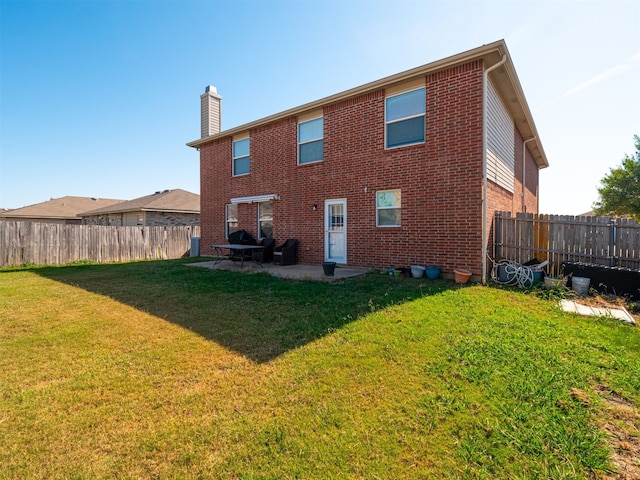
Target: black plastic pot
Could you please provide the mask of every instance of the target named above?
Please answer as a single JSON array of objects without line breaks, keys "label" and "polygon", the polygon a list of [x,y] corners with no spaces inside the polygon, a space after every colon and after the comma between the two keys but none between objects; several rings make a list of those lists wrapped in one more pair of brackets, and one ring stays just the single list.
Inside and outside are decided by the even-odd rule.
[{"label": "black plastic pot", "polygon": [[335,266],[336,268],[336,262],[323,262],[322,265],[325,277],[326,276],[334,276]]}]

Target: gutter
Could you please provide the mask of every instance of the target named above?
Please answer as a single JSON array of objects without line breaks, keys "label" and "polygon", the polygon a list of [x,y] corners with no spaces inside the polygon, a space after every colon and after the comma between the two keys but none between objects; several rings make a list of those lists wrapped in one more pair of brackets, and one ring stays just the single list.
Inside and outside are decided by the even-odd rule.
[{"label": "gutter", "polygon": [[487,104],[488,76],[490,72],[504,64],[507,59],[507,55],[503,53],[502,58],[499,62],[484,70],[483,75],[483,122],[482,145],[483,150],[482,154],[483,162],[482,169],[483,183],[482,206],[482,273],[481,278],[484,285],[487,281],[487,275],[486,271],[487,267],[487,187],[488,183],[487,174],[487,116]]},{"label": "gutter", "polygon": [[534,136],[528,139],[523,142],[523,148],[522,171],[522,200],[521,211],[526,213],[525,195],[526,189],[526,145],[527,143],[536,139],[538,135],[534,135]]}]

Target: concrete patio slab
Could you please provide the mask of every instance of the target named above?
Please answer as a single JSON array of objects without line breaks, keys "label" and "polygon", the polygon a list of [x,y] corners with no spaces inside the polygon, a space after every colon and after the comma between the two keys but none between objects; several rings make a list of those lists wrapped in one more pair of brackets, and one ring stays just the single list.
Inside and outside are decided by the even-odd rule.
[{"label": "concrete patio slab", "polygon": [[635,320],[626,309],[622,308],[595,307],[570,300],[565,299],[560,301],[560,305],[563,310],[569,312],[587,316],[609,316],[627,323],[634,325],[636,324]]},{"label": "concrete patio slab", "polygon": [[185,266],[207,268],[217,270],[223,270],[248,273],[254,273],[265,272],[277,278],[331,282],[363,275],[371,271],[365,268],[349,267],[344,267],[336,266],[334,276],[325,276],[321,265],[315,265],[299,264],[283,266],[278,264],[268,263],[260,265],[250,261],[246,261],[243,267],[239,261],[234,263],[232,260],[223,260],[219,262],[213,261],[209,261],[186,264]]}]

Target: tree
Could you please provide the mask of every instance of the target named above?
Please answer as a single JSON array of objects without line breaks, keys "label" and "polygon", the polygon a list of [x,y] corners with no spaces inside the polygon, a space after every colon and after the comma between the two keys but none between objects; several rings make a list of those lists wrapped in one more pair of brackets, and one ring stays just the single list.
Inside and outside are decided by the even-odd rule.
[{"label": "tree", "polygon": [[622,161],[621,165],[615,168],[611,168],[609,174],[604,177],[601,181],[601,186],[598,190],[600,199],[592,205],[596,215],[610,215],[635,218],[636,220],[640,220],[640,136],[634,135],[636,152],[633,156],[626,155]]}]

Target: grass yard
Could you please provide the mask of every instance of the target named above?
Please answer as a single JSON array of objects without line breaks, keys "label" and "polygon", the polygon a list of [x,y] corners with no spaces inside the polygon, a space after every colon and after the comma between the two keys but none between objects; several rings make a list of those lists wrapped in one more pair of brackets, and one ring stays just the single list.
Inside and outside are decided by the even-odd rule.
[{"label": "grass yard", "polygon": [[184,267],[194,259],[110,265],[78,265],[0,271],[0,479],[222,478],[228,479],[548,479],[638,478],[640,450],[640,329],[605,319],[580,317],[562,312],[553,302],[515,291],[471,285],[460,287],[451,282],[393,278],[376,273],[334,284],[288,281],[261,274],[251,275]]}]

